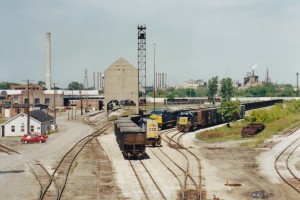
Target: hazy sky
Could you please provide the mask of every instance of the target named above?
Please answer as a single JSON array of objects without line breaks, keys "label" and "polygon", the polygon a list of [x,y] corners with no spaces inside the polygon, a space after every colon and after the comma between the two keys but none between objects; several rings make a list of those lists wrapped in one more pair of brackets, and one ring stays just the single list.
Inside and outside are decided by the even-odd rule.
[{"label": "hazy sky", "polygon": [[147,24],[147,83],[152,85],[153,75],[153,41],[156,41],[156,71],[168,74],[169,84],[181,83],[189,79],[202,79],[206,81],[215,75],[221,78],[228,77],[241,82],[246,73],[252,71],[252,67],[256,64],[255,74],[259,76],[259,80],[265,79],[267,67],[272,82],[296,84],[296,72],[300,72],[300,0],[294,0],[162,0],[25,0],[0,0],[0,82],[5,81],[22,83],[22,80],[29,79],[36,81],[45,81],[46,61],[46,32],[51,32],[52,62],[52,81],[57,83],[58,87],[66,87],[72,81],[84,82],[84,69],[87,67],[89,86],[93,86],[92,72],[102,72],[118,58],[122,57],[136,67],[138,61],[137,24]]}]

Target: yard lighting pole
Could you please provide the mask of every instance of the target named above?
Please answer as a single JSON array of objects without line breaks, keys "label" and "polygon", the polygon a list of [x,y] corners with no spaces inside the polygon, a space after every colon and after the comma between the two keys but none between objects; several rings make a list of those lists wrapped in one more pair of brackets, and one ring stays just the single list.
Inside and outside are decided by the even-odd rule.
[{"label": "yard lighting pole", "polygon": [[297,98],[299,95],[299,87],[298,80],[299,72],[296,73],[297,79]]},{"label": "yard lighting pole", "polygon": [[154,112],[155,110],[155,99],[156,85],[156,79],[155,64],[155,52],[156,42],[155,41],[153,42],[154,48],[154,85],[153,89],[154,103]]}]

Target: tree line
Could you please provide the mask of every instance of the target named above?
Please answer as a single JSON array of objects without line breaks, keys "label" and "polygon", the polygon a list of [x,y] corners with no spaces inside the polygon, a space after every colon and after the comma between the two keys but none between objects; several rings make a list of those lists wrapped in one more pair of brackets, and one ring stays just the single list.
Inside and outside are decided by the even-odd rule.
[{"label": "tree line", "polygon": [[[297,90],[296,92],[291,84],[283,84],[279,85],[274,83],[268,82],[258,85],[243,89],[239,88],[231,87],[227,84],[232,84],[232,80],[229,78],[223,78],[221,81],[221,90],[227,90],[222,92],[218,88],[219,82],[217,76],[213,77],[209,80],[207,85],[202,85],[195,88],[176,88],[174,87],[160,88],[155,92],[155,96],[169,99],[187,97],[208,97],[214,104],[215,100],[214,97],[222,97],[222,93],[230,95],[237,97],[293,97],[297,96]],[[84,84],[74,81],[70,83],[66,89],[71,90],[76,90],[87,89],[82,85]],[[12,85],[20,85],[22,84],[11,82],[0,82],[0,90],[10,89]],[[152,86],[147,89],[147,95],[153,97],[154,95]],[[45,82],[39,81],[35,84],[45,86]],[[63,89],[61,88],[56,86],[56,89]],[[92,89],[94,88],[87,88]]]}]

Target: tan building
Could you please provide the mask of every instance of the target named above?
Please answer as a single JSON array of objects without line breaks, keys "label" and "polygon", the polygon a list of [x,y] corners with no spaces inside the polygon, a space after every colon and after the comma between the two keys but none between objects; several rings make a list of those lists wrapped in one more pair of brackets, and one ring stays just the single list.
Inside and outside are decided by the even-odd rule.
[{"label": "tan building", "polygon": [[138,94],[139,90],[138,89],[138,69],[134,67],[130,64],[123,58],[119,58],[105,70],[104,74],[105,80],[104,78],[105,84],[105,94],[104,92],[105,100],[105,108],[107,112],[108,110],[109,104],[115,100],[117,101],[128,100],[132,100],[135,104],[136,113],[138,113]]}]

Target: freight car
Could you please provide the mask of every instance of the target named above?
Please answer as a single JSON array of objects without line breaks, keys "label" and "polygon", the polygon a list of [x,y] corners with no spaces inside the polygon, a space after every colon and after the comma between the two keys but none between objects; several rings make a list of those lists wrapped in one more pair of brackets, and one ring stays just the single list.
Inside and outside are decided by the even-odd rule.
[{"label": "freight car", "polygon": [[141,158],[144,156],[146,148],[146,132],[142,130],[139,126],[131,121],[119,119],[115,121],[115,131],[116,139],[122,152],[124,156],[124,157],[129,159],[133,157]]},{"label": "freight car", "polygon": [[222,117],[222,115],[218,113],[218,107],[213,107],[215,108],[206,108],[193,110],[189,110],[181,111],[178,116],[177,121],[177,129],[178,131],[187,132],[195,128],[198,128],[211,125],[215,125],[223,122]]},{"label": "freight car", "polygon": [[[224,122],[224,120],[221,113],[217,111],[222,108],[218,107],[210,107],[212,108],[193,109],[180,112],[177,118],[177,130],[183,132],[187,132],[193,129],[198,128],[215,125],[219,124]],[[244,105],[240,105],[240,109],[239,118],[243,118],[245,114],[245,107]]]},{"label": "freight car", "polygon": [[161,129],[164,129],[168,127],[176,126],[177,119],[177,115],[178,115],[180,111],[160,110],[155,110],[151,112],[150,117],[150,118],[155,119],[156,119],[158,123],[158,127]]},{"label": "freight car", "polygon": [[244,105],[246,111],[259,108],[275,105],[277,103],[283,103],[283,100],[281,99],[270,99],[272,100],[259,101],[249,102],[243,103],[240,105]]}]

